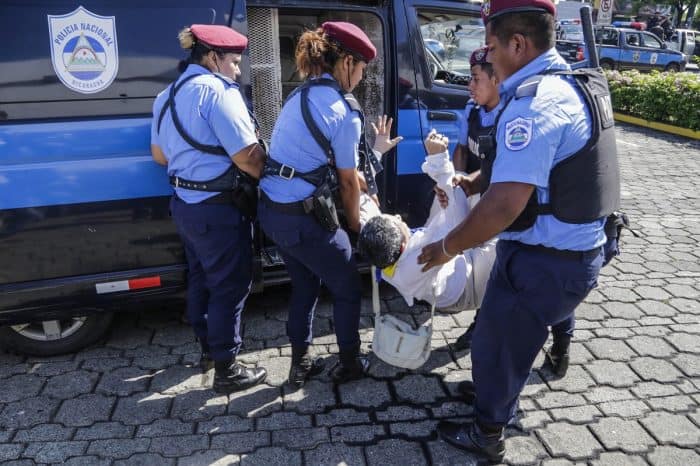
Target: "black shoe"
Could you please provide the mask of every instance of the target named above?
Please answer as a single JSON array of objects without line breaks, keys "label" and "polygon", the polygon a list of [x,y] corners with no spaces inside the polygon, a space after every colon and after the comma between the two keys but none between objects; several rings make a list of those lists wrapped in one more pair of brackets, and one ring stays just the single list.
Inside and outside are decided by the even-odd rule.
[{"label": "black shoe", "polygon": [[248,368],[234,362],[223,362],[217,361],[215,364],[215,372],[213,386],[213,390],[219,393],[229,393],[246,389],[258,384],[265,380],[267,373],[265,369],[261,367],[253,368]]},{"label": "black shoe", "polygon": [[214,362],[211,356],[208,352],[203,352],[200,357],[199,361],[198,366],[202,372],[202,373],[206,373],[211,369],[214,367]]},{"label": "black shoe", "polygon": [[461,335],[452,345],[454,350],[457,351],[470,350],[471,346],[472,339],[475,326],[475,322],[472,322],[464,334]]},{"label": "black shoe", "polygon": [[569,351],[569,341],[562,343],[555,340],[552,346],[549,350],[545,350],[545,362],[550,365],[553,373],[560,377],[564,377],[566,375],[569,365],[570,360]]},{"label": "black shoe", "polygon": [[320,358],[312,358],[308,357],[303,357],[299,363],[292,363],[289,374],[288,382],[296,388],[300,388],[304,386],[307,380],[323,372],[325,365],[324,361]]},{"label": "black shoe", "polygon": [[488,434],[482,431],[475,422],[472,423],[462,424],[446,421],[441,421],[437,427],[437,432],[442,439],[453,446],[457,448],[482,455],[492,462],[497,463],[501,462],[505,454],[505,442],[503,436],[503,428],[492,434]]},{"label": "black shoe", "polygon": [[342,360],[333,369],[331,377],[334,383],[339,384],[345,383],[354,380],[360,379],[366,376],[370,366],[370,361],[366,356],[358,355],[351,360],[343,362]]},{"label": "black shoe", "polygon": [[476,399],[476,394],[475,387],[473,382],[468,380],[458,383],[457,390],[459,394],[467,404],[474,404],[474,400]]}]

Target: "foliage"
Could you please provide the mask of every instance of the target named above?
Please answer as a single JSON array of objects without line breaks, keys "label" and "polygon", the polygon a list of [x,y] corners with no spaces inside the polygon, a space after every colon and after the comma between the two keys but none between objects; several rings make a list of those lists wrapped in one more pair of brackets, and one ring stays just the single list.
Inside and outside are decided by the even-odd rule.
[{"label": "foliage", "polygon": [[643,74],[634,70],[625,72],[613,71],[606,72],[609,84],[613,107],[615,111],[647,120],[665,123],[694,130],[700,130],[700,75],[689,73],[673,73],[653,71],[648,74]]}]

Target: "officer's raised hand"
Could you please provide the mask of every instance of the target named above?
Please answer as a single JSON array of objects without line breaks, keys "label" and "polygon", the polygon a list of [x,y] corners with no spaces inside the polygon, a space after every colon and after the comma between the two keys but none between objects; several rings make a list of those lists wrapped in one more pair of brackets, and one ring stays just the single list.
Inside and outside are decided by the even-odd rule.
[{"label": "officer's raised hand", "polygon": [[376,125],[373,121],[371,124],[376,136],[374,144],[372,149],[382,154],[385,154],[403,140],[403,136],[398,136],[393,139],[390,138],[391,130],[393,122],[393,118],[383,115],[378,118]]}]

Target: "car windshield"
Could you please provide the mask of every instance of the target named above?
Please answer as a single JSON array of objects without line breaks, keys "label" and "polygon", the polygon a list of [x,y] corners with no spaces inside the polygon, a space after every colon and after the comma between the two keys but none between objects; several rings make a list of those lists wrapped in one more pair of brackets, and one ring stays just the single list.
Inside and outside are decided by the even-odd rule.
[{"label": "car windshield", "polygon": [[578,24],[561,24],[561,38],[567,40],[582,40],[583,36],[582,27]]}]

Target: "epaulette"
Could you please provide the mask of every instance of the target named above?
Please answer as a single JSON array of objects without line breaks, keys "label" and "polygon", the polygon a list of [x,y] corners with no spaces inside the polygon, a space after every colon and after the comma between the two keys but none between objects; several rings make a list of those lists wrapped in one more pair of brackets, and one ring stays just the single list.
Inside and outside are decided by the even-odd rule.
[{"label": "epaulette", "polygon": [[528,78],[519,85],[516,90],[515,95],[515,99],[519,99],[525,97],[532,97],[536,95],[538,87],[540,83],[544,77],[544,75],[535,75]]}]

